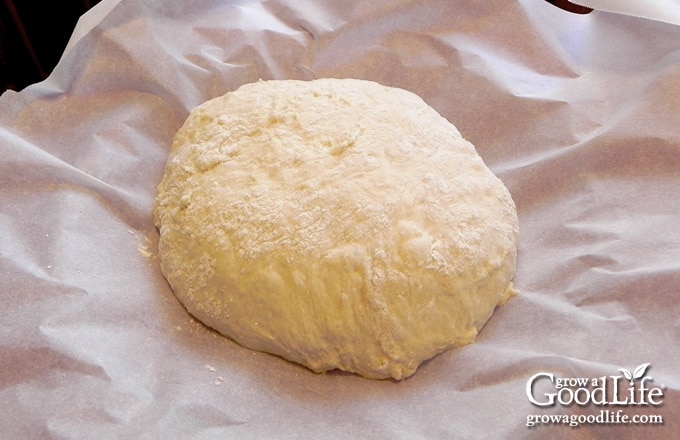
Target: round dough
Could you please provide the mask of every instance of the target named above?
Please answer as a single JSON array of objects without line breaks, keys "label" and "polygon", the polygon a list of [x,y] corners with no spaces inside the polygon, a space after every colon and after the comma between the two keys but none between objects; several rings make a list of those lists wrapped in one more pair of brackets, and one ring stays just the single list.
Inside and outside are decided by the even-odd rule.
[{"label": "round dough", "polygon": [[454,126],[412,93],[367,81],[348,79],[322,79],[311,81],[258,81],[211,100],[193,110],[174,140],[154,208],[154,220],[160,231],[159,251],[162,270],[179,300],[198,319],[246,347],[278,355],[319,372],[338,368],[370,378],[407,378],[424,361],[451,347],[471,342],[497,306],[514,293],[511,281],[515,271],[518,228],[516,209],[508,191]]}]

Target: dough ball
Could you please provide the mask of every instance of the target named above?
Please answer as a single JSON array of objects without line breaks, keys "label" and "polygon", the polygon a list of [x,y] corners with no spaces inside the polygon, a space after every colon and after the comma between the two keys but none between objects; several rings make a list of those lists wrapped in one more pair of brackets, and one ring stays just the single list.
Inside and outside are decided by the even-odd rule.
[{"label": "dough ball", "polygon": [[195,108],[176,135],[154,207],[154,219],[160,233],[159,251],[162,271],[182,304],[199,320],[248,348],[275,354],[319,372],[336,369],[357,373],[368,378],[407,378],[424,361],[452,347],[471,342],[497,306],[514,293],[511,282],[515,269],[518,229],[516,209],[508,191],[456,128],[414,94],[368,81],[348,79],[321,79],[312,81],[264,81],[248,84]]}]

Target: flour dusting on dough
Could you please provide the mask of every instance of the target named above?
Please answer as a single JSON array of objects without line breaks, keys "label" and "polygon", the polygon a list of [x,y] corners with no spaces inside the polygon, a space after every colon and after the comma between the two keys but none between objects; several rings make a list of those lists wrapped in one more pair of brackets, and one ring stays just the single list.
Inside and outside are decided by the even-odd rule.
[{"label": "flour dusting on dough", "polygon": [[154,220],[160,231],[159,252],[162,270],[180,301],[201,321],[249,348],[276,354],[320,372],[337,368],[371,378],[403,379],[413,374],[422,362],[454,346],[472,342],[495,308],[515,292],[511,281],[515,271],[518,234],[517,211],[508,191],[456,128],[413,93],[367,81],[324,79],[312,81],[259,81],[209,101],[193,110],[175,137],[154,209]]}]

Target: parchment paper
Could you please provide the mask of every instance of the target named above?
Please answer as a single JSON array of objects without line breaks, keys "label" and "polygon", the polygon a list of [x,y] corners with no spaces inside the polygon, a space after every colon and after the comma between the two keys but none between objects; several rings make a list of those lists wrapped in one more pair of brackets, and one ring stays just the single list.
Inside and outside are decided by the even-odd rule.
[{"label": "parchment paper", "polygon": [[[386,439],[676,438],[680,428],[680,117],[680,26],[604,12],[575,16],[539,0],[377,0],[165,1],[105,0],[82,18],[67,51],[49,79],[18,92],[6,92],[0,99],[0,437],[4,439]],[[473,344],[436,356],[405,382],[373,381],[342,373],[317,374],[273,356],[245,349],[192,320],[175,298],[159,271],[151,208],[172,137],[193,106],[256,79],[321,77],[355,77],[412,90],[457,126],[509,188],[518,206],[521,234],[516,287],[522,292],[495,313]],[[662,389],[661,405],[531,404],[526,389],[531,377],[542,372],[560,378],[622,377],[645,363],[646,386]],[[550,423],[527,427],[528,415],[596,416],[602,410],[664,417],[661,425],[583,423],[579,427]],[[555,387],[543,376],[535,391],[538,400]]]},{"label": "parchment paper", "polygon": [[624,14],[680,25],[680,2],[673,0],[574,0],[573,3],[599,10]]}]

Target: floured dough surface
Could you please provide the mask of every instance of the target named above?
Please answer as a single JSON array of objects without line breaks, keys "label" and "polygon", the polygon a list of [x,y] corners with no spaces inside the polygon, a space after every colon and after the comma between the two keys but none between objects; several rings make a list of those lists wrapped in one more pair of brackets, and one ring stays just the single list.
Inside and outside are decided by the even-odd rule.
[{"label": "floured dough surface", "polygon": [[193,110],[174,140],[154,208],[154,218],[160,232],[161,269],[180,301],[195,317],[246,347],[279,355],[319,372],[338,368],[368,377],[402,379],[412,375],[420,363],[454,346],[470,343],[496,307],[514,293],[511,282],[515,269],[518,229],[516,209],[508,191],[456,128],[413,93],[367,81],[347,79],[323,79],[311,81],[259,81],[209,101]]}]

